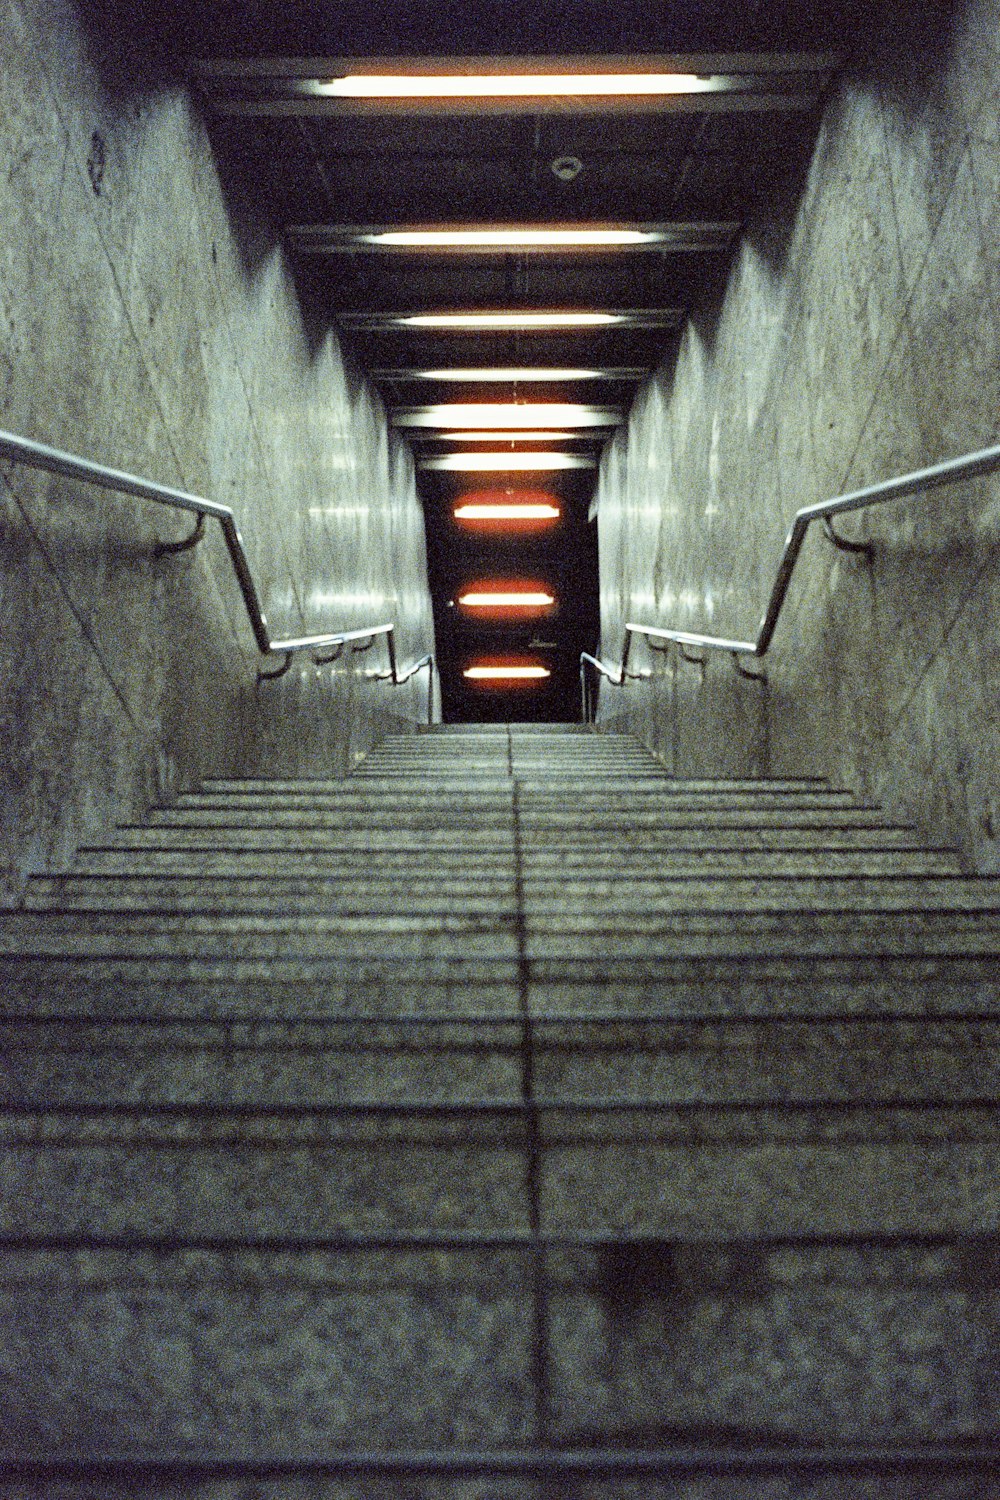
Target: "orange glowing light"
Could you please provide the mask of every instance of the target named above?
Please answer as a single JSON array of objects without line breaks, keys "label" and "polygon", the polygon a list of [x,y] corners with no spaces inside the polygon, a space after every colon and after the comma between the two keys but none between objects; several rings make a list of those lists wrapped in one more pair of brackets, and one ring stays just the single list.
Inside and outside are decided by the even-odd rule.
[{"label": "orange glowing light", "polygon": [[555,598],[544,585],[534,580],[518,579],[486,579],[465,586],[455,601],[462,609],[495,619],[520,619],[546,613],[555,605]]},{"label": "orange glowing light", "polygon": [[531,609],[546,608],[554,604],[554,597],[543,590],[494,590],[487,591],[471,590],[459,596],[458,603],[464,607],[489,609],[508,608]]},{"label": "orange glowing light", "polygon": [[526,522],[549,521],[557,519],[561,513],[559,508],[547,503],[537,503],[520,504],[504,502],[500,503],[463,504],[455,508],[454,515],[456,519],[467,521],[491,521]]},{"label": "orange glowing light", "polygon": [[561,506],[557,497],[543,490],[512,488],[466,491],[456,501],[453,513],[456,520],[462,523],[502,523],[502,529],[519,529],[534,530],[557,521],[561,515]]},{"label": "orange glowing light", "polygon": [[548,668],[535,663],[511,662],[474,663],[463,671],[463,677],[470,681],[495,686],[525,685],[533,681],[549,678],[551,674]]}]

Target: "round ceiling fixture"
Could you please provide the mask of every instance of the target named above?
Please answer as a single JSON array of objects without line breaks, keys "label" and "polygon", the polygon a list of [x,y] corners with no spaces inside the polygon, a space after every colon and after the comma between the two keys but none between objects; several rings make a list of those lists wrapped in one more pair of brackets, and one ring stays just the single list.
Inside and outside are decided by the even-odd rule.
[{"label": "round ceiling fixture", "polygon": [[583,162],[579,157],[569,154],[565,154],[554,158],[550,164],[550,170],[560,181],[568,183],[574,180],[583,170]]}]

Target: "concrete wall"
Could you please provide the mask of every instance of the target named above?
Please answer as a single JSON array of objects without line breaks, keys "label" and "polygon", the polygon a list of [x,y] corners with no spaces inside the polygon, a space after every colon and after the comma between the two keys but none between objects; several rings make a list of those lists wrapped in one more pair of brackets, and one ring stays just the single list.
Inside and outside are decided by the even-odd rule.
[{"label": "concrete wall", "polygon": [[[865,37],[865,61],[849,67],[824,113],[811,168],[787,224],[748,225],[720,305],[686,327],[675,375],[665,369],[640,392],[628,430],[605,460],[600,491],[603,651],[619,660],[625,619],[753,639],[789,522],[803,504],[998,441],[1000,402],[1000,131],[1000,5],[992,0],[929,8],[922,37],[913,14],[885,22],[885,37]],[[679,774],[825,772],[913,816],[936,837],[959,844],[971,866],[1000,869],[1000,482],[994,476],[849,518],[840,529],[875,545],[871,561],[835,552],[814,527],[769,656],[766,687],[740,679],[724,655],[701,667],[639,651],[635,664],[653,672],[649,681],[603,692],[602,723],[634,728]]]},{"label": "concrete wall", "polygon": [[[433,647],[422,525],[409,457],[389,438],[381,407],[344,368],[335,339],[306,330],[280,245],[249,190],[220,177],[198,109],[182,88],[148,87],[109,63],[102,38],[82,34],[69,0],[0,0],[0,427],[234,506],[274,637],[398,621],[402,665]],[[364,680],[377,651],[319,671],[302,660],[280,684],[256,688],[257,651],[218,529],[196,552],[156,561],[153,543],[185,534],[190,522],[174,513],[5,464],[0,466],[0,702],[1,900],[14,901],[27,870],[62,867],[81,838],[211,773],[260,770],[336,775],[384,731],[425,712],[426,672],[400,690]]]}]

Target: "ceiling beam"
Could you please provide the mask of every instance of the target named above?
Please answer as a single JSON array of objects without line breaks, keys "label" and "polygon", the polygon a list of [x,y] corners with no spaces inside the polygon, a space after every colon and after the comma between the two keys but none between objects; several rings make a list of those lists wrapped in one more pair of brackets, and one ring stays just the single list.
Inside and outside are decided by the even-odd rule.
[{"label": "ceiling beam", "polygon": [[369,376],[376,381],[399,382],[477,383],[501,385],[516,384],[521,381],[558,384],[571,383],[575,380],[626,382],[640,381],[648,372],[649,365],[624,367],[595,367],[584,370],[562,369],[540,369],[537,376],[530,366],[520,367],[515,374],[512,368],[482,369],[477,368],[440,370],[407,367],[399,368],[372,368],[368,370]]},{"label": "ceiling beam", "polygon": [[[726,251],[741,227],[740,221],[678,220],[666,222],[606,226],[583,224],[498,225],[358,226],[327,223],[293,224],[285,231],[301,251],[310,255],[336,255],[348,253],[410,254],[417,250],[424,254],[462,255],[525,254],[589,255],[625,252],[700,253]],[[520,230],[542,237],[549,234],[622,234],[635,237],[622,243],[524,243],[498,244],[467,242],[447,243],[444,236],[515,233]],[[401,236],[414,237],[426,234],[440,237],[438,242],[425,243],[414,238],[407,242]]]},{"label": "ceiling beam", "polygon": [[[771,52],[548,57],[384,58],[216,58],[191,62],[191,73],[213,108],[223,114],[276,118],[298,115],[318,117],[399,114],[571,114],[613,112],[701,113],[706,112],[811,110],[843,60],[834,52]],[[491,87],[493,79],[538,77],[542,88],[560,87],[565,77],[567,92],[467,95],[454,89]],[[446,94],[394,96],[391,89],[420,86],[420,79],[445,79]],[[650,74],[676,78],[678,92],[646,92],[655,86]],[[350,87],[354,79],[365,79],[363,97],[345,96],[333,90]],[[585,92],[572,93],[573,76],[588,79]],[[609,80],[606,93],[593,81],[596,76]],[[628,93],[626,79],[640,79]]]},{"label": "ceiling beam", "polygon": [[463,428],[476,429],[559,427],[584,428],[612,428],[620,426],[623,420],[622,410],[616,407],[562,403],[501,402],[497,403],[441,403],[432,405],[395,407],[390,414],[390,424],[397,428],[429,428],[440,432]]},{"label": "ceiling beam", "polygon": [[[335,320],[346,331],[390,333],[451,338],[455,335],[468,333],[480,336],[492,334],[521,334],[534,331],[547,337],[584,333],[590,338],[635,330],[678,329],[686,316],[683,308],[672,307],[643,309],[606,310],[612,321],[598,326],[584,326],[578,329],[569,326],[539,327],[535,330],[511,325],[464,327],[455,324],[437,325],[425,322],[415,324],[406,321],[413,318],[456,317],[481,315],[516,316],[517,309],[469,309],[448,311],[407,309],[396,312],[372,312],[338,313]],[[521,312],[543,316],[546,309],[524,308]]]}]

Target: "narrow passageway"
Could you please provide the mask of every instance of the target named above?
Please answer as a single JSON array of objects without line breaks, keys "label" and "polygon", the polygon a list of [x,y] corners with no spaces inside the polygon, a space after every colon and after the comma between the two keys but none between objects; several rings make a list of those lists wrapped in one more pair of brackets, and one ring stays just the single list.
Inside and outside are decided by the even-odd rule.
[{"label": "narrow passageway", "polygon": [[[592,4],[203,0],[129,11],[103,0],[0,0],[0,134],[11,170],[0,174],[0,431],[143,478],[124,493],[87,484],[74,467],[0,463],[0,1130],[0,1500],[835,1500],[982,1500],[1000,1485],[1000,969],[997,475],[984,472],[837,520],[854,553],[809,533],[760,678],[662,635],[753,639],[787,529],[802,506],[997,443],[1000,0],[909,7],[883,1]],[[191,520],[150,505],[146,481],[224,508],[246,549],[238,568],[218,529],[178,552]],[[581,648],[608,662],[592,727],[577,719]],[[272,641],[295,643],[280,677],[265,676]],[[640,624],[620,686],[626,623]]]}]

